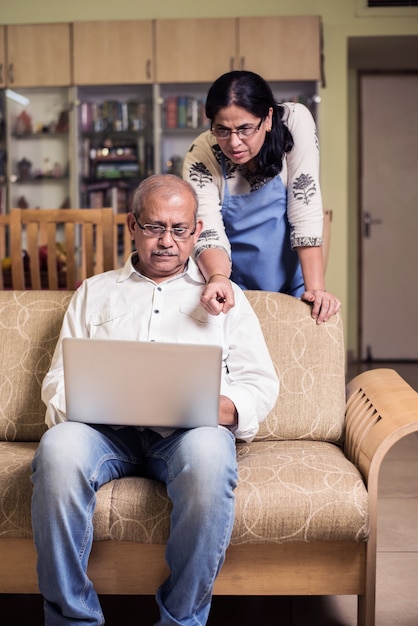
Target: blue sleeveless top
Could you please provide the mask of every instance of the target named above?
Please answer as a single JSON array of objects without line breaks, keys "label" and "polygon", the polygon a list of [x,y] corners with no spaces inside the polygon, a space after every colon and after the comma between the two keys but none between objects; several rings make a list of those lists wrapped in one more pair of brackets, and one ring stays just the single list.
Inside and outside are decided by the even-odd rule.
[{"label": "blue sleeveless top", "polygon": [[225,192],[222,207],[222,214],[226,232],[231,245],[232,265],[231,279],[244,289],[280,292],[299,297],[304,293],[303,277],[297,254],[290,246],[290,228],[287,216],[287,191],[280,177],[276,176],[261,188],[248,194],[234,196],[229,194],[224,159],[222,158]]}]

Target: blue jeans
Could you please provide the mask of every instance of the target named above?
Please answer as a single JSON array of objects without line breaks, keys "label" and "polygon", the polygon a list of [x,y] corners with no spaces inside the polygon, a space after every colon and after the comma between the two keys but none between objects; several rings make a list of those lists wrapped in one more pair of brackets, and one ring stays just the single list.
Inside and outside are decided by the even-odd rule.
[{"label": "blue jeans", "polygon": [[131,427],[115,430],[105,426],[93,427],[83,424],[64,422],[47,431],[43,436],[33,462],[32,524],[38,556],[38,575],[40,591],[44,597],[45,626],[101,625],[105,623],[97,594],[86,573],[93,539],[92,521],[96,500],[96,493],[100,486],[114,479],[134,475],[150,477],[166,484],[168,494],[173,504],[170,535],[166,548],[166,558],[171,574],[156,593],[161,616],[156,626],[201,626],[207,623],[214,581],[223,563],[233,527],[234,509],[234,491],[237,480],[235,437],[225,428],[200,428],[177,431],[165,439],[153,431],[147,430],[141,432]]}]

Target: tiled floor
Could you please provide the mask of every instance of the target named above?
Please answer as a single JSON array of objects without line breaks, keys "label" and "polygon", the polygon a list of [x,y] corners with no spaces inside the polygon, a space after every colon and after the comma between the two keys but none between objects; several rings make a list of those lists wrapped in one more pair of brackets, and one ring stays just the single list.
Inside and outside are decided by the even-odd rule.
[{"label": "tiled floor", "polygon": [[[380,488],[378,541],[376,626],[418,626],[418,434],[413,434],[400,441],[390,452],[383,463]],[[356,597],[343,597],[288,597],[246,598],[216,597],[214,601],[208,626],[356,626]],[[154,599],[149,597],[104,597],[102,601],[107,626],[150,626],[158,619]],[[42,626],[42,602],[39,596],[0,596],[0,626]],[[418,364],[387,364],[396,370],[418,391]],[[349,378],[363,369],[386,366],[385,364],[349,365]]]}]

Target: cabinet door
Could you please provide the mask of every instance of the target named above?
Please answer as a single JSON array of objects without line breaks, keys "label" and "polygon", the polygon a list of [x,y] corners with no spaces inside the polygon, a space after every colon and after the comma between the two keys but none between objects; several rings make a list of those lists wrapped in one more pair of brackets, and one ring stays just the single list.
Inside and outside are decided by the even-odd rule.
[{"label": "cabinet door", "polygon": [[151,83],[153,79],[152,55],[153,45],[153,25],[151,20],[132,20],[128,21],[76,22],[73,26],[74,68],[74,84],[79,85],[93,85]]},{"label": "cabinet door", "polygon": [[156,20],[156,83],[199,83],[206,82],[210,83],[223,73],[233,69],[236,55],[236,21],[234,17],[224,19],[200,19]]},{"label": "cabinet door", "polygon": [[5,26],[0,26],[0,85],[1,87],[5,86],[5,76],[6,72],[5,61]]},{"label": "cabinet door", "polygon": [[70,58],[70,24],[48,24],[46,25],[19,25],[7,26],[7,56],[8,64],[6,81],[10,87],[33,87],[56,86],[67,86],[71,85]]},{"label": "cabinet door", "polygon": [[268,81],[321,80],[320,57],[320,17],[301,16],[299,17],[282,17],[238,18],[238,68],[253,71],[259,74]]}]

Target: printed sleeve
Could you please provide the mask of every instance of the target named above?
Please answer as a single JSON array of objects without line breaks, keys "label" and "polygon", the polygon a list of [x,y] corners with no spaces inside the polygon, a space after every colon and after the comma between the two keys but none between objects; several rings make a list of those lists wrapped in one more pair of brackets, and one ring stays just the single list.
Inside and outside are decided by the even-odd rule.
[{"label": "printed sleeve", "polygon": [[198,196],[199,201],[198,216],[203,222],[203,229],[195,248],[195,259],[205,250],[211,248],[220,248],[225,250],[230,258],[230,245],[226,235],[221,212],[223,192],[223,179],[221,166],[216,156],[216,152],[213,148],[212,136],[210,131],[206,131],[196,138],[186,154],[183,166],[183,178],[193,186]]},{"label": "printed sleeve", "polygon": [[289,112],[286,122],[294,140],[294,148],[286,155],[287,175],[287,190],[288,194],[287,207],[288,217],[291,229],[291,242],[292,248],[304,246],[322,246],[323,211],[319,177],[319,144],[316,126],[312,115],[307,107],[299,103],[286,103],[285,107]]}]

